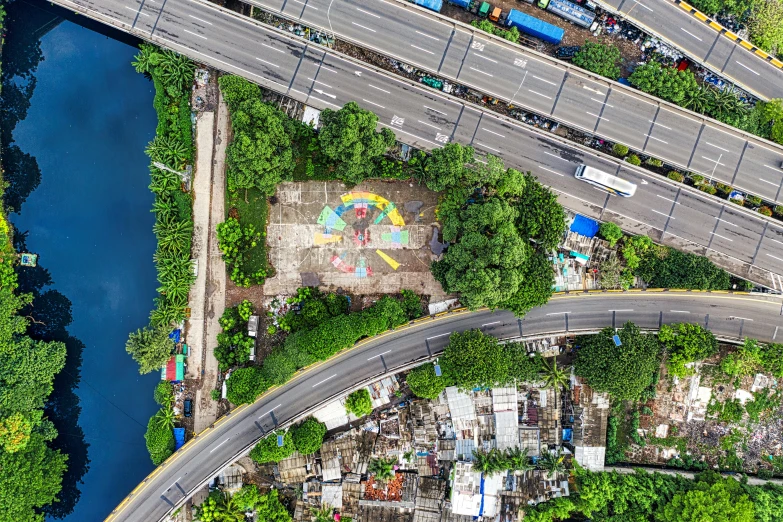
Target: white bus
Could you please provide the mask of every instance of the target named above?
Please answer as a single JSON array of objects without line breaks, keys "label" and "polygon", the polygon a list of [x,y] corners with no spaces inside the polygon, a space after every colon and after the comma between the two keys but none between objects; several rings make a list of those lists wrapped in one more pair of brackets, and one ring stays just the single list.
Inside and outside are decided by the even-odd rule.
[{"label": "white bus", "polygon": [[591,184],[612,194],[624,197],[629,197],[633,196],[637,188],[636,184],[623,180],[618,177],[585,165],[580,165],[577,169],[575,175],[576,178]]}]

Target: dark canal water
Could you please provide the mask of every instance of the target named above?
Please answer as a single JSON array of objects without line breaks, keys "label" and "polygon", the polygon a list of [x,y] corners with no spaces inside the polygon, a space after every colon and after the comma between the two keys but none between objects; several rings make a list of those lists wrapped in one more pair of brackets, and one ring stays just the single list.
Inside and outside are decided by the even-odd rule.
[{"label": "dark canal water", "polygon": [[110,32],[108,36],[52,16],[62,12],[41,4],[16,1],[8,8],[6,45],[3,55],[3,92],[2,139],[6,175],[11,183],[5,202],[17,211],[10,216],[18,230],[18,246],[39,254],[40,268],[19,273],[22,288],[35,294],[34,309],[49,318],[44,336],[67,342],[69,358],[66,369],[58,378],[49,414],[59,429],[58,445],[72,456],[61,503],[48,513],[71,522],[100,522],[152,468],[143,440],[147,420],[157,409],[151,397],[158,375],[139,376],[136,365],[123,348],[128,333],[146,324],[157,284],[152,258],[155,247],[146,155],[143,151],[156,128],[152,84],[130,67],[135,43]]}]

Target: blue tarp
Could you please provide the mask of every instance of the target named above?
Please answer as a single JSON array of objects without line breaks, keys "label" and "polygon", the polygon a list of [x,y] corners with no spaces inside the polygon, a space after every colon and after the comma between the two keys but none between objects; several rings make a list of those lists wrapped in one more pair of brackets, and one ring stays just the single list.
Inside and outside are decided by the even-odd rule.
[{"label": "blue tarp", "polygon": [[183,446],[185,442],[185,428],[175,428],[173,429],[175,441],[175,450],[176,450]]},{"label": "blue tarp", "polygon": [[571,441],[572,437],[572,428],[564,428],[563,431],[563,442],[567,442]]},{"label": "blue tarp", "polygon": [[169,334],[169,338],[173,340],[174,340],[175,344],[176,344],[180,342],[181,334],[181,329],[177,329],[175,330]]},{"label": "blue tarp", "polygon": [[599,228],[599,223],[594,220],[588,218],[577,214],[573,222],[570,227],[570,231],[575,232],[580,235],[590,238],[594,237],[597,233]]},{"label": "blue tarp", "polygon": [[513,9],[511,9],[507,17],[506,25],[515,27],[522,32],[556,45],[560,43],[564,34],[564,29],[553,25],[534,17]]},{"label": "blue tarp", "polygon": [[436,12],[440,12],[442,5],[442,0],[412,0],[414,4],[418,5],[425,8],[432,10]]}]

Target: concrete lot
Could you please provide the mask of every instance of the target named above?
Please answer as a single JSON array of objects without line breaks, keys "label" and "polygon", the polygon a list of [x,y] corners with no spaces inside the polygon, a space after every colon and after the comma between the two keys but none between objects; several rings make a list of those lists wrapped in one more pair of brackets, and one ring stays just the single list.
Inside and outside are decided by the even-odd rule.
[{"label": "concrete lot", "polygon": [[[443,291],[429,272],[429,263],[435,258],[430,247],[435,221],[434,212],[438,194],[408,182],[375,182],[363,183],[349,190],[342,182],[280,183],[277,193],[278,202],[271,206],[267,234],[270,260],[278,273],[264,284],[264,295],[294,293],[299,286],[316,284],[324,289],[340,289],[356,294],[396,293],[403,289],[412,289],[418,293],[443,297]],[[366,215],[361,215],[366,206]]]}]

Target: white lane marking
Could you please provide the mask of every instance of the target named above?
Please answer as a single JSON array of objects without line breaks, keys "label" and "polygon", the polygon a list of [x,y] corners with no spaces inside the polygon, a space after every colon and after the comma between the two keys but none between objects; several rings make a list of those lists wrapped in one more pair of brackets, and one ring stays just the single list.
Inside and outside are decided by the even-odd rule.
[{"label": "white lane marking", "polygon": [[778,257],[770,254],[765,254],[768,256],[780,261],[783,261],[783,258]]},{"label": "white lane marking", "polygon": [[716,160],[703,156],[701,156],[702,158],[711,162],[713,162],[719,165],[725,166],[725,164],[721,163],[719,162],[721,161]]},{"label": "white lane marking", "polygon": [[475,53],[473,53],[473,55],[484,59],[494,63],[498,63],[496,60],[492,59],[481,54]]},{"label": "white lane marking", "polygon": [[661,142],[665,144],[667,144],[669,143],[665,141],[655,137],[648,134],[645,134],[648,138]]},{"label": "white lane marking", "polygon": [[559,85],[555,83],[537,76],[535,75],[531,75],[531,77],[535,78],[541,81],[549,84],[554,86]]},{"label": "white lane marking", "polygon": [[771,185],[778,188],[779,184],[770,182],[771,181],[766,180],[762,178],[757,178],[761,181]]},{"label": "white lane marking", "polygon": [[559,315],[569,314],[572,312],[568,311],[565,311],[567,312],[561,312],[549,313],[545,314],[546,316]]},{"label": "white lane marking", "polygon": [[780,327],[776,326],[775,329],[773,336],[773,341],[775,340],[778,332],[778,328]]},{"label": "white lane marking", "polygon": [[611,309],[607,311],[614,312],[632,312],[635,310],[631,309]]},{"label": "white lane marking", "polygon": [[267,64],[272,66],[276,68],[279,68],[279,65],[273,63],[263,59],[259,58],[256,57],[256,60]]},{"label": "white lane marking", "polygon": [[317,383],[312,386],[313,388],[337,376],[337,374],[335,374]]},{"label": "white lane marking", "polygon": [[528,90],[528,91],[539,96],[544,97],[551,100],[553,98],[550,96],[548,96],[533,90],[529,89]]},{"label": "white lane marking", "polygon": [[613,108],[615,107],[601,100],[593,98],[589,98],[594,101],[605,105],[609,107]]},{"label": "white lane marking", "polygon": [[281,50],[269,45],[262,43],[261,44],[261,45],[274,51],[285,54],[285,51]]},{"label": "white lane marking", "polygon": [[656,122],[652,120],[648,120],[648,122],[652,123],[655,125],[657,125],[669,130],[673,130],[671,128]]},{"label": "white lane marking", "polygon": [[188,15],[192,18],[201,22],[209,25],[213,25],[212,23],[197,17],[192,15]]},{"label": "white lane marking", "polygon": [[310,96],[310,99],[313,100],[329,105],[333,106],[334,107],[341,108],[341,106],[313,96]]},{"label": "white lane marking", "polygon": [[368,84],[369,86],[370,87],[383,92],[387,94],[391,94],[390,91],[388,91],[384,89],[378,87],[371,84]]},{"label": "white lane marking", "polygon": [[211,453],[218,449],[221,446],[230,440],[230,438],[227,438],[211,450],[210,451],[209,453]]},{"label": "white lane marking", "polygon": [[727,149],[714,144],[710,142],[707,142],[705,141],[706,144],[711,146],[715,148],[717,148],[726,152],[731,152],[731,151]]},{"label": "white lane marking", "polygon": [[604,96],[605,94],[601,92],[600,91],[587,86],[588,85],[583,85],[583,89],[585,89],[595,93],[599,95],[600,96]]},{"label": "white lane marking", "polygon": [[482,71],[471,66],[472,67],[468,67],[471,69],[482,74],[486,75],[490,77],[493,77],[493,75],[489,73]]},{"label": "white lane marking", "polygon": [[325,65],[318,68],[319,72],[322,71],[323,71],[335,74],[339,74],[338,71],[332,70],[330,66],[325,66]]},{"label": "white lane marking", "polygon": [[356,23],[354,22],[352,22],[352,24],[366,30],[370,31],[374,33],[378,31],[375,30]]},{"label": "white lane marking", "polygon": [[433,22],[446,27],[450,30],[452,29],[452,25],[441,22],[434,19],[428,14],[419,13],[402,6],[397,2],[391,2],[384,0],[379,0],[380,2],[391,6],[401,10],[405,10],[406,14],[413,14],[421,17],[426,18],[428,23],[433,23]]},{"label": "white lane marking", "polygon": [[333,87],[329,85],[309,77],[307,79],[312,81],[314,83],[322,85],[328,88],[333,88]]},{"label": "white lane marking", "polygon": [[611,121],[608,119],[598,115],[585,111],[587,114],[599,119],[603,119],[607,121]]},{"label": "white lane marking", "polygon": [[699,37],[695,35],[689,31],[683,28],[680,28],[680,29],[696,39],[700,41],[704,41]]},{"label": "white lane marking", "polygon": [[760,74],[744,64],[740,62],[735,60],[737,64],[743,67],[748,70],[757,75],[759,75]]},{"label": "white lane marking", "polygon": [[538,165],[538,168],[542,169],[560,176],[564,178],[564,174],[557,172],[541,165]]},{"label": "white lane marking", "polygon": [[382,356],[391,352],[393,350],[388,350],[382,353],[371,357],[367,359],[368,361]]},{"label": "white lane marking", "polygon": [[782,170],[778,167],[776,167],[768,165],[762,165],[766,168],[773,170],[777,172],[779,172]]},{"label": "white lane marking", "polygon": [[449,335],[451,334],[451,332],[447,332],[447,333],[436,335],[437,336],[428,337],[427,340],[433,339]]},{"label": "white lane marking", "polygon": [[636,0],[633,0],[636,4],[646,9],[651,12],[653,12],[653,10],[640,2]]},{"label": "white lane marking", "polygon": [[480,146],[487,149],[494,151],[498,153],[500,153],[502,152],[494,148],[488,146],[480,142],[476,141],[475,143]]},{"label": "white lane marking", "polygon": [[498,324],[502,321],[494,321],[496,322],[485,323],[487,324],[482,324],[481,327],[489,326],[491,325]]},{"label": "white lane marking", "polygon": [[668,201],[679,205],[681,203],[676,202],[672,199],[659,195],[655,195],[660,198]]},{"label": "white lane marking", "polygon": [[724,222],[732,226],[736,227],[739,226],[731,222],[725,220],[721,218],[715,218],[718,220],[722,222]]},{"label": "white lane marking", "polygon": [[378,122],[378,124],[387,127],[391,129],[396,133],[402,133],[413,137],[417,139],[431,144],[435,147],[442,148],[444,144],[440,143],[434,142],[398,128],[399,127],[389,125],[382,122]]},{"label": "white lane marking", "polygon": [[498,136],[502,138],[505,138],[506,136],[490,130],[486,128],[482,127],[482,130]]},{"label": "white lane marking", "polygon": [[549,152],[543,151],[543,153],[561,160],[561,161],[565,161],[568,162],[568,160],[566,160],[561,157],[560,156]]},{"label": "white lane marking", "polygon": [[783,245],[783,241],[782,243],[781,241],[770,238],[765,238],[769,240],[777,243]]},{"label": "white lane marking", "polygon": [[356,9],[361,12],[379,19],[382,17],[378,15],[362,9],[357,7]]},{"label": "white lane marking", "polygon": [[136,9],[126,6],[124,7],[129,10],[139,14],[145,16],[149,17],[151,15],[142,12]]},{"label": "white lane marking", "polygon": [[[669,216],[668,214],[661,212],[658,211],[653,209],[649,209],[653,212],[661,215],[668,218]],[[673,220],[676,218],[672,217],[670,218]]]},{"label": "white lane marking", "polygon": [[364,99],[362,100],[365,102],[374,105],[380,108],[385,109],[385,107],[381,105],[371,101]]},{"label": "white lane marking", "polygon": [[200,35],[196,33],[192,32],[188,30],[184,30],[185,32],[197,37],[201,38],[205,40],[207,40],[207,37]]},{"label": "white lane marking", "polygon": [[436,126],[426,122],[420,120],[416,120],[419,121],[417,122],[422,124],[433,128],[437,130],[442,130],[442,128]]},{"label": "white lane marking", "polygon": [[434,112],[441,114],[445,116],[447,116],[447,114],[445,113],[430,107],[425,105],[423,105],[425,108]]},{"label": "white lane marking", "polygon": [[726,237],[713,232],[709,232],[713,235],[729,241],[732,242],[733,242],[733,240]]},{"label": "white lane marking", "polygon": [[434,40],[439,41],[440,39],[431,35],[424,33],[420,31],[416,30],[415,32],[418,34]]},{"label": "white lane marking", "polygon": [[415,45],[411,44],[411,48],[412,47],[423,52],[425,52],[429,54],[434,55],[435,53],[426,49],[419,47]]},{"label": "white lane marking", "polygon": [[677,310],[670,310],[671,313],[683,313],[687,314],[691,313],[689,311]]},{"label": "white lane marking", "polygon": [[259,419],[269,414],[281,406],[281,404],[278,404],[278,405],[274,407],[265,413],[259,416],[258,419]]}]

